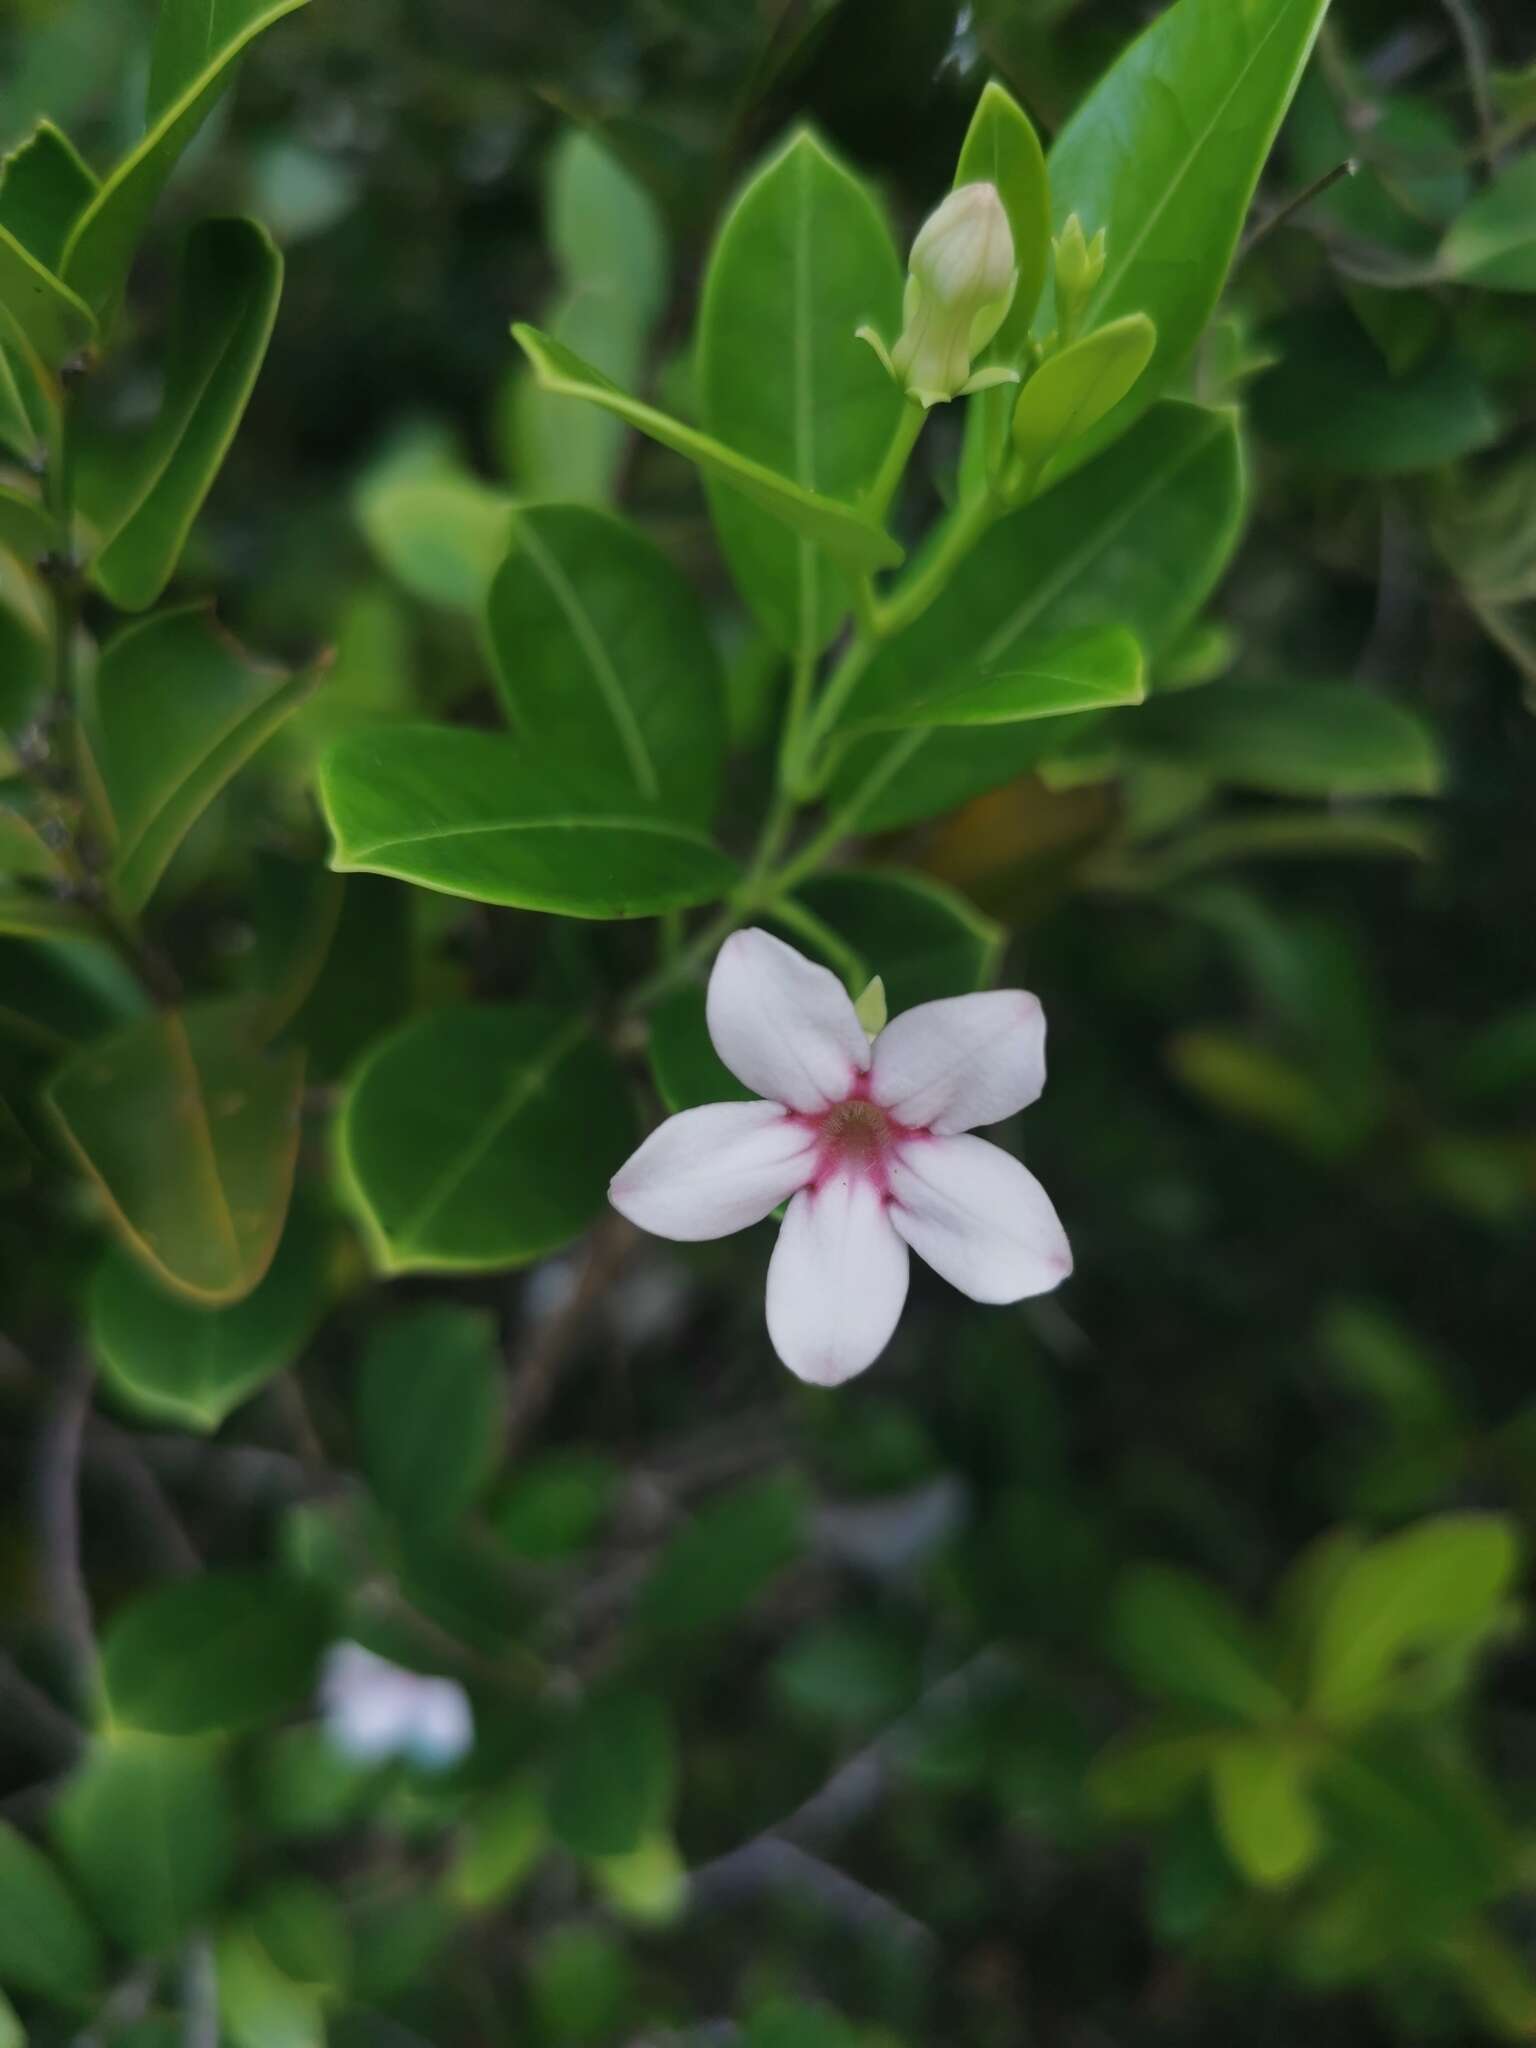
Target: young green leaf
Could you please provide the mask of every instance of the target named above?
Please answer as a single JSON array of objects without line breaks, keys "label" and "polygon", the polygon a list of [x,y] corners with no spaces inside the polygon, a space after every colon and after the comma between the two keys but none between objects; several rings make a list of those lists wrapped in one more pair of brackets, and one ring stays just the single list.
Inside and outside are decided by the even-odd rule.
[{"label": "young green leaf", "polygon": [[1123,744],[1142,757],[1176,763],[1235,786],[1290,796],[1345,797],[1435,794],[1442,771],[1434,732],[1414,713],[1384,696],[1339,683],[1269,683],[1261,685],[1224,687],[1157,700],[1124,730]]},{"label": "young green leaf", "polygon": [[108,1722],[114,1730],[173,1737],[225,1733],[264,1725],[302,1703],[313,1688],[320,1654],[333,1624],[328,1599],[312,1585],[268,1571],[206,1573],[157,1587],[116,1611],[101,1645],[101,1680]]},{"label": "young green leaf", "polygon": [[66,135],[53,122],[44,119],[22,145],[7,155],[0,167],[0,227],[8,231],[45,269],[56,273],[71,226],[97,191],[99,182]]},{"label": "young green leaf", "polygon": [[583,398],[612,412],[754,501],[849,569],[864,571],[893,566],[902,560],[902,549],[879,525],[849,505],[807,489],[709,436],[631,397],[552,338],[521,322],[512,331],[531,363],[541,388],[553,394]]},{"label": "young green leaf", "polygon": [[1503,169],[1452,223],[1439,250],[1439,269],[1460,282],[1511,293],[1536,293],[1536,152],[1528,152]]},{"label": "young green leaf", "polygon": [[249,1921],[240,1918],[220,1928],[214,1951],[219,2014],[224,2034],[235,2048],[325,2048],[327,2033],[322,1999],[316,1987],[295,1980],[280,1966]]},{"label": "young green leaf", "polygon": [[1271,1721],[1286,1713],[1287,1702],[1268,1672],[1264,1648],[1236,1607],[1217,1588],[1176,1569],[1148,1564],[1131,1570],[1116,1591],[1109,1619],[1110,1645],[1134,1680],[1152,1697],[1185,1704],[1227,1719],[1251,1722]]},{"label": "young green leaf", "polygon": [[70,2007],[90,1999],[100,1976],[102,1957],[99,1936],[46,1855],[9,1824],[0,1821],[0,1978],[12,1991],[34,1993]]},{"label": "young green leaf", "polygon": [[1282,1739],[1246,1735],[1228,1740],[1218,1752],[1211,1776],[1217,1828],[1234,1863],[1252,1883],[1267,1888],[1287,1886],[1305,1873],[1324,1848],[1322,1828],[1308,1791],[1306,1762]]},{"label": "young green leaf", "polygon": [[300,675],[258,666],[218,627],[210,608],[195,606],[154,616],[121,630],[105,647],[83,707],[80,727],[112,852],[111,879],[115,896],[126,909],[137,910],[147,902],[180,841],[207,805],[315,686],[318,672]]},{"label": "young green leaf", "polygon": [[564,1845],[585,1856],[612,1856],[632,1851],[670,1816],[676,1776],[676,1753],[672,1731],[662,1702],[651,1695],[625,1690],[597,1694],[579,1707],[559,1735],[551,1761],[546,1803],[551,1828]]},{"label": "young green leaf", "polygon": [[[801,130],[751,180],[726,217],[710,259],[702,294],[698,343],[698,387],[702,425],[729,448],[810,491],[851,505],[874,479],[897,426],[904,396],[855,331],[864,323],[893,334],[900,318],[901,272],[888,227],[866,189],[809,131]],[[846,579],[825,559],[814,537],[717,476],[709,479],[710,505],[723,550],[741,592],[770,637],[789,650],[815,651],[830,638],[849,603]]]},{"label": "young green leaf", "polygon": [[120,293],[140,237],[176,163],[231,80],[233,65],[255,37],[308,0],[169,0],[162,12],[152,60],[146,131],[138,143],[112,171],[73,228],[63,255],[62,275],[67,285],[100,314],[112,306]]},{"label": "young green leaf", "polygon": [[386,1272],[495,1270],[524,1264],[567,1243],[591,1222],[604,1203],[607,1183],[634,1141],[633,1115],[623,1077],[608,1051],[576,1021],[528,1005],[443,1010],[421,1016],[379,1044],[359,1069],[341,1113],[337,1138],[342,1169],[380,1268]]},{"label": "young green leaf", "polygon": [[203,221],[188,236],[158,420],[128,462],[116,502],[100,510],[104,540],[91,571],[100,590],[122,610],[143,611],[159,598],[175,571],[190,530],[228,452],[256,382],[275,322],[283,275],[282,256],[264,229],[253,221],[235,218]]},{"label": "young green leaf", "polygon": [[664,817],[631,797],[569,786],[519,740],[457,728],[402,726],[347,736],[323,760],[319,792],[335,842],[332,864],[338,871],[369,870],[477,901],[544,910],[579,918],[608,919],[647,916],[712,900],[730,886],[736,869],[697,827]]},{"label": "young green leaf", "polygon": [[235,1847],[234,1807],[217,1755],[202,1744],[130,1735],[98,1743],[68,1783],[52,1812],[52,1826],[59,1849],[106,1928],[131,1952],[153,1957],[190,1933],[217,1903],[232,1869]]},{"label": "young green leaf", "polygon": [[1505,1516],[1458,1512],[1432,1518],[1367,1547],[1338,1577],[1318,1621],[1313,1646],[1309,1708],[1321,1718],[1349,1725],[1364,1721],[1390,1702],[1393,1677],[1404,1657],[1471,1647],[1494,1623],[1511,1590],[1520,1557],[1516,1526]]},{"label": "young green leaf", "polygon": [[705,825],[716,804],[724,742],[724,675],[699,600],[687,582],[649,538],[614,516],[586,507],[548,505],[523,507],[511,519],[512,550],[491,588],[487,621],[503,699],[519,735],[557,775],[565,763],[579,776],[590,775],[670,817]]},{"label": "young green leaf", "polygon": [[865,722],[885,728],[912,726],[995,726],[1140,704],[1145,697],[1145,663],[1138,641],[1123,628],[1108,628],[1011,650],[1006,666],[980,678],[954,680],[910,701],[888,704]]},{"label": "young green leaf", "polygon": [[994,79],[983,90],[963,142],[954,179],[955,187],[982,180],[996,185],[1011,228],[1018,279],[1010,309],[990,346],[988,359],[1012,364],[1021,358],[1046,275],[1050,256],[1050,191],[1045,161],[1034,126],[1006,88]]},{"label": "young green leaf", "polygon": [[[1008,666],[1019,649],[1029,643],[1117,623],[1132,632],[1153,660],[1198,613],[1236,545],[1244,500],[1244,476],[1235,422],[1228,412],[1167,401],[1148,414],[1123,440],[1041,499],[1001,519],[962,563],[941,596],[911,627],[883,645],[850,698],[844,721],[854,725],[941,688],[969,686]],[[1014,778],[1059,744],[1062,728],[1035,722],[977,732],[937,730],[857,740],[840,759],[832,781],[832,801],[869,831],[910,823]]]},{"label": "young green leaf", "polygon": [[108,1253],[91,1284],[87,1314],[91,1343],[110,1390],[125,1407],[146,1419],[206,1434],[298,1358],[322,1306],[322,1235],[301,1211],[291,1215],[269,1272],[247,1298],[226,1308],[206,1308],[167,1293],[119,1248]]},{"label": "young green leaf", "polygon": [[354,498],[357,519],[379,563],[407,590],[427,603],[481,617],[492,578],[505,558],[510,538],[511,500],[469,472],[449,447],[432,437],[411,437],[385,454],[361,479]]},{"label": "young green leaf", "polygon": [[19,558],[28,563],[36,562],[49,553],[57,537],[56,523],[36,490],[8,484],[0,486],[0,545],[10,548]]},{"label": "young green leaf", "polygon": [[364,1357],[358,1382],[357,1407],[362,1468],[375,1495],[389,1513],[415,1531],[448,1529],[476,1502],[498,1461],[502,1402],[502,1370],[493,1318],[484,1312],[444,1304],[393,1319],[377,1328]]},{"label": "young green leaf", "polygon": [[1169,1718],[1128,1733],[1111,1743],[1094,1761],[1087,1780],[1090,1797],[1108,1814],[1127,1820],[1164,1819],[1173,1813],[1208,1775],[1216,1758],[1233,1739],[1228,1730],[1194,1726]]},{"label": "young green leaf", "polygon": [[259,1046],[260,1007],[225,1001],[146,1016],[77,1051],[54,1077],[45,1097],[75,1159],[98,1185],[115,1228],[140,1261],[165,1284],[194,1300],[216,1306],[241,1300],[259,1284],[272,1262],[287,1211],[299,1136],[303,1052],[268,1053]]},{"label": "young green leaf", "polygon": [[[1174,0],[1115,62],[1057,136],[1047,159],[1057,228],[1075,211],[1088,232],[1106,231],[1107,262],[1085,310],[1084,328],[1099,327],[1130,313],[1144,312],[1155,323],[1158,344],[1146,374],[1085,442],[1082,453],[1107,443],[1155,398],[1187,357],[1216,305],[1263,166],[1321,25],[1328,0]],[[1048,333],[1055,319],[1054,293],[1048,284],[1034,326],[1038,335]]]},{"label": "young green leaf", "polygon": [[91,310],[75,292],[35,258],[8,228],[0,225],[0,313],[9,315],[20,335],[49,368],[55,368],[90,344],[96,335],[96,321]]},{"label": "young green leaf", "polygon": [[1132,389],[1146,369],[1155,348],[1156,328],[1143,314],[1131,314],[1094,330],[1045,360],[1023,386],[1014,409],[1011,430],[1014,449],[1029,476],[1037,479],[1051,460],[1089,432]]},{"label": "young green leaf", "polygon": [[652,1637],[681,1638],[732,1620],[801,1554],[805,1539],[805,1500],[802,1486],[780,1476],[745,1486],[711,1504],[672,1535],[640,1592],[636,1608],[636,1623]]}]

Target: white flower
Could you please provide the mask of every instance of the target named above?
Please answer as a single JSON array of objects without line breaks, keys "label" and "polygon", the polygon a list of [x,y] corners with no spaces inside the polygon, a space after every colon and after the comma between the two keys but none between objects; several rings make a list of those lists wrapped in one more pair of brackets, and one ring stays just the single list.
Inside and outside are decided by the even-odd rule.
[{"label": "white flower", "polygon": [[1040,1185],[1013,1156],[967,1132],[1012,1115],[1038,1098],[1044,1083],[1044,1019],[1037,999],[1021,991],[997,991],[926,1003],[898,1016],[871,1042],[838,978],[764,931],[750,928],[725,941],[710,978],[707,1007],[709,1033],[724,1064],[766,1100],[708,1105],[672,1116],[648,1137],[610,1183],[610,1200],[627,1219],[658,1235],[688,1242],[716,1238],[756,1223],[789,1201],[766,1281],[768,1330],[780,1358],[805,1381],[834,1386],[870,1366],[892,1336],[906,1296],[909,1248],[963,1292],[980,1302],[1007,1303],[1052,1289],[1071,1271],[1071,1252],[1056,1213]]},{"label": "white flower", "polygon": [[334,1644],[326,1656],[319,1693],[327,1732],[336,1749],[354,1761],[369,1764],[403,1756],[427,1769],[449,1768],[460,1760],[473,1745],[473,1718],[467,1695],[454,1680],[430,1677],[399,1667],[351,1641]]},{"label": "white flower", "polygon": [[859,328],[858,336],[870,343],[901,387],[924,408],[1002,381],[1017,381],[1018,371],[1000,367],[972,374],[972,361],[993,338],[1009,310],[1018,277],[1010,222],[995,184],[979,180],[954,189],[923,225],[912,245],[903,309],[903,330],[888,352],[873,328]]}]

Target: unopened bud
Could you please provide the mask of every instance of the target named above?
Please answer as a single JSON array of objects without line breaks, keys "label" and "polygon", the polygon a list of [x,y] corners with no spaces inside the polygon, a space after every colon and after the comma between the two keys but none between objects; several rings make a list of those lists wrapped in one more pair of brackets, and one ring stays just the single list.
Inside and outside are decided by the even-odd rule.
[{"label": "unopened bud", "polygon": [[887,1001],[883,978],[877,975],[871,980],[855,1003],[855,1011],[861,1025],[869,1037],[874,1040],[884,1029],[888,1018]]},{"label": "unopened bud", "polygon": [[1012,301],[1018,275],[1010,224],[995,184],[978,181],[953,190],[919,230],[910,255],[901,335],[889,353],[871,329],[860,329],[906,392],[925,407],[999,381],[1016,381],[1016,372],[1001,368],[973,374],[972,362],[998,331]]},{"label": "unopened bud", "polygon": [[1104,228],[1098,229],[1090,241],[1086,238],[1080,217],[1074,212],[1068,216],[1060,234],[1053,241],[1055,260],[1055,289],[1059,339],[1064,344],[1075,334],[1088,300],[1102,279],[1106,258],[1106,240]]}]

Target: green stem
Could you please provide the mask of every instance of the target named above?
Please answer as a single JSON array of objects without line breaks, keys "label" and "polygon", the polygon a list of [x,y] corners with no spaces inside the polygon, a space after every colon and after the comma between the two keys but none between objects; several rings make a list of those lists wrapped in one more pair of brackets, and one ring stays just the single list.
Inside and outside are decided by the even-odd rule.
[{"label": "green stem", "polygon": [[881,635],[887,638],[909,626],[928,609],[942,591],[960,560],[966,555],[996,519],[1002,507],[999,497],[990,489],[961,505],[950,521],[929,559],[899,588],[878,615]]},{"label": "green stem", "polygon": [[926,419],[925,408],[908,398],[903,404],[895,432],[879,471],[865,498],[864,507],[875,519],[883,519],[898,489],[909,459]]},{"label": "green stem", "polygon": [[920,728],[897,736],[847,800],[831,811],[820,829],[781,870],[767,878],[765,901],[773,902],[818,870],[832,852],[856,827],[865,808],[921,745],[928,733]]},{"label": "green stem", "polygon": [[773,904],[773,913],[777,921],[800,933],[825,956],[839,974],[851,994],[857,998],[871,978],[868,965],[857,951],[846,943],[827,923],[805,905],[791,897],[780,895]]}]

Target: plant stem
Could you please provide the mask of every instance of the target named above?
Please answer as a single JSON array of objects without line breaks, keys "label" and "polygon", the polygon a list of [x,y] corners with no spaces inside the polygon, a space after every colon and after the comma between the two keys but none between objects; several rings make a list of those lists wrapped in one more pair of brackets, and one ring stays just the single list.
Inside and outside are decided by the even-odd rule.
[{"label": "plant stem", "polygon": [[912,451],[925,423],[927,411],[918,403],[908,398],[903,404],[895,432],[880,469],[866,496],[864,507],[875,519],[883,519],[898,489]]},{"label": "plant stem", "polygon": [[778,921],[799,932],[821,951],[836,969],[852,995],[857,996],[871,979],[868,963],[820,917],[805,905],[781,894],[774,903],[774,914]]}]

